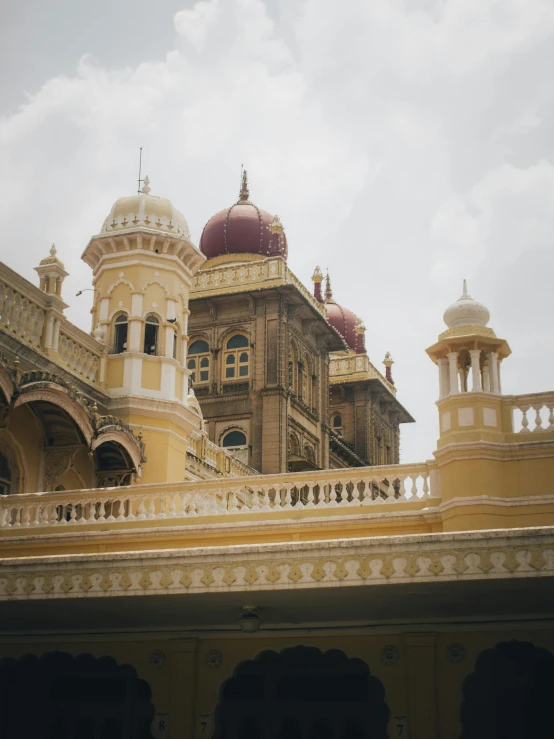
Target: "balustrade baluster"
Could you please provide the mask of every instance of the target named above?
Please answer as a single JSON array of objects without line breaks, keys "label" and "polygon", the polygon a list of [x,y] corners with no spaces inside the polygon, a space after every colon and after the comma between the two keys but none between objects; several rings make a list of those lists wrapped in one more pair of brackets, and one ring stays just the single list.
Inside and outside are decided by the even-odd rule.
[{"label": "balustrade baluster", "polygon": [[43,509],[42,505],[38,504],[35,507],[35,514],[31,524],[33,526],[40,526],[43,519]]},{"label": "balustrade baluster", "polygon": [[141,497],[139,502],[137,518],[138,520],[142,520],[146,519],[147,515],[147,513],[145,505],[145,501],[144,497]]},{"label": "balustrade baluster", "polygon": [[13,518],[13,522],[12,526],[15,528],[21,527],[21,519],[22,511],[21,507],[16,507],[15,509],[14,507],[15,514]]},{"label": "balustrade baluster", "polygon": [[170,494],[169,497],[169,506],[167,515],[172,518],[176,517],[177,511],[176,513],[175,496],[174,494]]},{"label": "balustrade baluster", "polygon": [[126,513],[125,509],[127,500],[126,498],[120,498],[116,501],[114,501],[113,505],[118,504],[118,514],[115,520],[119,522],[126,520]]},{"label": "balustrade baluster", "polygon": [[541,403],[533,406],[535,413],[535,428],[532,430],[535,432],[543,430],[542,425],[541,411],[544,404]]},{"label": "balustrade baluster", "polygon": [[76,522],[76,517],[77,513],[75,504],[70,504],[69,508],[70,516],[68,523],[75,524]]},{"label": "balustrade baluster", "polygon": [[23,504],[22,509],[22,526],[25,527],[29,527],[30,525],[30,506],[27,504]]},{"label": "balustrade baluster", "polygon": [[110,500],[106,501],[109,514],[107,518],[106,517],[106,522],[115,522],[116,519],[114,515],[115,499]]},{"label": "balustrade baluster", "polygon": [[405,475],[400,475],[397,479],[398,484],[397,486],[398,492],[398,496],[397,501],[408,501],[406,486],[407,476]]},{"label": "balustrade baluster", "polygon": [[527,418],[527,411],[529,410],[529,406],[521,406],[520,409],[522,413],[522,417],[521,422],[522,427],[520,431],[520,433],[530,432],[529,426],[529,422]]},{"label": "balustrade baluster", "polygon": [[96,519],[96,505],[97,505],[95,501],[90,501],[87,503],[89,510],[86,520],[87,523],[95,523]]},{"label": "balustrade baluster", "polygon": [[0,528],[7,528],[11,525],[8,522],[8,508],[5,506],[0,506]]},{"label": "balustrade baluster", "polygon": [[394,502],[396,499],[394,484],[394,480],[389,480],[386,495],[386,501],[387,503]]},{"label": "balustrade baluster", "polygon": [[147,518],[148,520],[152,520],[156,518],[155,501],[155,497],[153,496],[149,496],[151,497],[147,498],[148,502],[148,507]]},{"label": "balustrade baluster", "polygon": [[429,475],[428,473],[424,473],[421,475],[423,479],[423,486],[422,490],[423,494],[422,497],[429,497],[430,495],[429,480]]},{"label": "balustrade baluster", "polygon": [[315,501],[314,492],[315,482],[308,482],[306,484],[308,488],[306,499],[305,508],[315,508]]},{"label": "balustrade baluster", "polygon": [[85,501],[80,503],[79,506],[80,517],[77,520],[77,524],[81,525],[86,523],[86,517],[85,519],[86,510],[86,506],[88,502],[89,501]]},{"label": "balustrade baluster", "polygon": [[105,505],[105,500],[101,500],[99,504],[97,519],[100,522],[105,522],[105,512],[106,514]]},{"label": "balustrade baluster", "polygon": [[329,494],[329,498],[328,507],[337,507],[338,503],[337,500],[337,496],[336,485],[339,484],[335,481],[332,481],[328,484],[330,485]]},{"label": "balustrade baluster", "polygon": [[289,484],[285,484],[284,488],[285,492],[283,508],[285,510],[290,510],[292,507],[292,486]]},{"label": "balustrade baluster", "polygon": [[548,403],[546,404],[549,411],[549,415],[548,419],[549,425],[547,429],[548,430],[554,430],[554,403]]}]

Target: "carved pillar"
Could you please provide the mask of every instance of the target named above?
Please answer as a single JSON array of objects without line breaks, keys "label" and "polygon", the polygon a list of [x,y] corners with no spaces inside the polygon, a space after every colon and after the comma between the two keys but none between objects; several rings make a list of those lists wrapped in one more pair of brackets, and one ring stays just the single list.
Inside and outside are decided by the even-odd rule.
[{"label": "carved pillar", "polygon": [[476,349],[474,350],[470,350],[471,363],[472,381],[472,392],[482,391],[481,377],[480,364],[480,360],[481,350]]},{"label": "carved pillar", "polygon": [[447,356],[448,356],[449,368],[449,375],[450,383],[449,394],[455,394],[459,393],[458,384],[458,368],[457,364],[458,356],[458,352],[449,352]]},{"label": "carved pillar", "polygon": [[448,361],[447,357],[442,357],[438,359],[439,377],[439,385],[440,399],[448,395],[450,386],[449,379]]}]

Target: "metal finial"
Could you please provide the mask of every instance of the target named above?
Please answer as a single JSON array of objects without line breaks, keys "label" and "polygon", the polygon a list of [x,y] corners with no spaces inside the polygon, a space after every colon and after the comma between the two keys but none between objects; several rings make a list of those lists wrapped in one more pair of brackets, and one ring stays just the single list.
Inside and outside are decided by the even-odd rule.
[{"label": "metal finial", "polygon": [[329,272],[327,271],[325,282],[326,287],[325,288],[325,302],[331,302],[333,298],[333,297]]},{"label": "metal finial", "polygon": [[469,297],[468,291],[467,288],[467,282],[465,278],[463,281],[463,292],[462,297]]},{"label": "metal finial", "polygon": [[239,201],[249,201],[249,194],[248,183],[247,172],[245,168],[242,173],[241,189],[240,192]]},{"label": "metal finial", "polygon": [[142,193],[147,194],[149,194],[151,190],[149,177],[147,174],[144,179],[144,184],[142,188]]},{"label": "metal finial", "polygon": [[50,255],[55,258],[57,251],[55,244],[53,243],[50,249]]},{"label": "metal finial", "polygon": [[312,281],[315,283],[321,283],[323,280],[323,275],[319,266],[316,266],[316,267],[312,276]]}]

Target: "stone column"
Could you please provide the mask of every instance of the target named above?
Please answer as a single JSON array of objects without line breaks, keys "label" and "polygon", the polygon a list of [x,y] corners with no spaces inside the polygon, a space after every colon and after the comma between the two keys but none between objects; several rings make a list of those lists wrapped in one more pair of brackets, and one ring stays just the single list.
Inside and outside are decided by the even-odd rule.
[{"label": "stone column", "polygon": [[491,392],[490,377],[489,364],[486,360],[483,367],[483,390],[486,392]]},{"label": "stone column", "polygon": [[436,739],[437,735],[436,704],[436,635],[429,633],[405,634],[405,640],[408,664],[408,671],[410,736],[416,739]]},{"label": "stone column", "polygon": [[490,376],[491,392],[497,394],[500,392],[499,382],[498,363],[498,356],[497,352],[491,352],[489,355],[489,366]]},{"label": "stone column", "polygon": [[472,391],[475,392],[483,390],[482,389],[480,367],[480,358],[481,350],[478,349],[474,350],[470,350],[471,363],[472,381]]},{"label": "stone column", "polygon": [[442,357],[438,359],[439,377],[439,384],[440,398],[446,397],[449,393],[449,380],[448,365],[448,361],[447,357]]},{"label": "stone column", "polygon": [[143,348],[141,344],[142,332],[142,326],[143,294],[140,292],[132,292],[132,299],[131,313],[128,320],[129,320],[127,344],[127,352],[142,352]]},{"label": "stone column", "polygon": [[449,377],[450,381],[449,394],[455,394],[459,393],[458,384],[458,368],[457,364],[458,356],[458,352],[449,352],[447,356],[448,356],[449,368]]},{"label": "stone column", "polygon": [[170,669],[171,673],[170,720],[170,728],[171,736],[186,739],[193,739],[195,731],[196,707],[196,655],[197,643],[195,639],[171,641]]}]

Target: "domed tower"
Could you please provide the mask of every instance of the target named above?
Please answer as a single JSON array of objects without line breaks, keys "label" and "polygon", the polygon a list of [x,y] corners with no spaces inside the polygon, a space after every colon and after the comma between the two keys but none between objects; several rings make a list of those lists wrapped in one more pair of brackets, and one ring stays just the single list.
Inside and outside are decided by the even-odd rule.
[{"label": "domed tower", "polygon": [[275,256],[282,256],[286,261],[288,254],[287,241],[282,224],[277,216],[273,216],[266,211],[259,208],[250,201],[246,169],[244,170],[239,200],[232,206],[215,214],[208,222],[203,231],[200,242],[200,249],[208,260],[218,259],[218,263],[226,261],[235,261],[238,255],[246,261]]},{"label": "domed tower", "polygon": [[[194,274],[206,259],[192,243],[186,219],[168,199],[151,195],[149,180],[146,176],[142,190],[135,195],[117,200],[103,223],[100,233],[91,239],[81,258],[93,269],[94,299],[93,310],[93,335],[107,347],[108,361],[101,379],[112,398],[112,406],[119,416],[133,427],[144,428],[144,436],[174,433],[183,434],[182,449],[168,443],[147,468],[152,479],[183,479],[186,448],[184,441],[189,431],[201,425],[197,403],[188,393],[189,371],[186,366],[189,293]],[[166,428],[153,430],[159,424]]]},{"label": "domed tower", "polygon": [[462,296],[447,308],[443,316],[448,329],[439,335],[439,341],[426,351],[439,368],[439,388],[440,434],[439,447],[457,441],[467,441],[482,438],[501,440],[502,427],[501,416],[501,386],[500,371],[501,363],[511,352],[506,341],[497,337],[493,329],[487,326],[490,316],[487,308],[468,294],[466,281],[464,279]]},{"label": "domed tower", "polygon": [[326,277],[325,300],[325,305],[327,313],[327,320],[337,331],[341,335],[349,349],[358,354],[365,354],[366,350],[365,345],[365,327],[362,321],[350,310],[340,305],[334,301],[329,274]]}]

